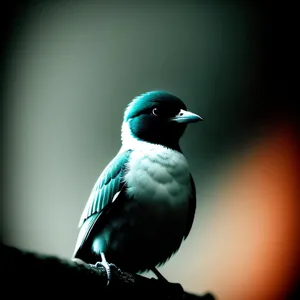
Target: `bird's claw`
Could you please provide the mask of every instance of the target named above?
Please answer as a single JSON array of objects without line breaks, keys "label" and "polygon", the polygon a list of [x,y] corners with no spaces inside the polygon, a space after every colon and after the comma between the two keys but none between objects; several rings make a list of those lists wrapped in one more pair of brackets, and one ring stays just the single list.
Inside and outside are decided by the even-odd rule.
[{"label": "bird's claw", "polygon": [[98,262],[94,265],[91,266],[100,269],[98,268],[102,268],[99,266],[103,266],[105,268],[107,275],[107,287],[110,284],[111,280],[111,272],[112,268],[117,270],[118,271],[120,270],[115,264],[109,263],[106,261],[101,262],[103,261],[99,262]]}]

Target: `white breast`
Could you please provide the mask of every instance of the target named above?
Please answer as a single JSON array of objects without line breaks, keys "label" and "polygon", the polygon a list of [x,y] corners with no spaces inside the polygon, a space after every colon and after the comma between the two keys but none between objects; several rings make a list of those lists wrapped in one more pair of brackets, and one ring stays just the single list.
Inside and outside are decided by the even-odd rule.
[{"label": "white breast", "polygon": [[124,178],[128,184],[128,192],[129,196],[133,196],[137,201],[154,206],[167,206],[175,211],[187,208],[188,200],[191,189],[190,182],[190,175],[187,161],[183,155],[177,151],[158,145],[142,142],[141,143],[142,145],[133,151],[127,166],[127,174]]}]

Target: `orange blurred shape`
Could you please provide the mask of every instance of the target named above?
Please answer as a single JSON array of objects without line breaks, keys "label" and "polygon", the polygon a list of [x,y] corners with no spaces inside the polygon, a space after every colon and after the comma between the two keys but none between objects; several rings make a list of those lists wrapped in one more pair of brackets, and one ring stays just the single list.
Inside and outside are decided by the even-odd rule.
[{"label": "orange blurred shape", "polygon": [[[299,181],[297,148],[297,136],[292,126],[281,126],[270,127],[266,135],[252,146],[246,154],[236,157],[221,179],[222,184],[217,189],[215,203],[215,207],[211,212],[209,223],[206,229],[207,242],[203,250],[205,263],[202,262],[202,268],[192,269],[192,285],[188,288],[195,291],[199,290],[199,284],[215,294],[219,300],[281,300],[285,298],[296,278],[299,266],[299,239],[298,235],[299,203],[297,191]],[[209,271],[205,274],[198,275],[203,272],[203,267]]]}]

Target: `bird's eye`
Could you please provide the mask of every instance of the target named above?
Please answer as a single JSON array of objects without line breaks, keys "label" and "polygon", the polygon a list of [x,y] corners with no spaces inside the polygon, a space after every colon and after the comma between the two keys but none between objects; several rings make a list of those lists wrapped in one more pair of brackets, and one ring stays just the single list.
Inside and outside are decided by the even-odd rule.
[{"label": "bird's eye", "polygon": [[154,116],[159,116],[159,112],[158,108],[153,108],[152,113]]}]

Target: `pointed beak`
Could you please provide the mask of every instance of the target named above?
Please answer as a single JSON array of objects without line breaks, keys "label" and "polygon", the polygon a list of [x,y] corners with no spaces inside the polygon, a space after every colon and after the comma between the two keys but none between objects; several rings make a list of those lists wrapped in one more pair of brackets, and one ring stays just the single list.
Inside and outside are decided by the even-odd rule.
[{"label": "pointed beak", "polygon": [[187,111],[181,109],[179,113],[174,117],[170,119],[170,121],[174,121],[178,123],[191,123],[201,121],[203,120],[200,116],[191,112]]}]

